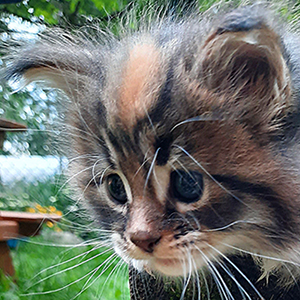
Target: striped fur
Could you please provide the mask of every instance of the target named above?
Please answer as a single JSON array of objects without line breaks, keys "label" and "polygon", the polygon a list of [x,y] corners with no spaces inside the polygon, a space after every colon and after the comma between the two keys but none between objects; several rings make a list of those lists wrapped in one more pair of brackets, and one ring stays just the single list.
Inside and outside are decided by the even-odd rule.
[{"label": "striped fur", "polygon": [[[103,227],[113,231],[112,242],[118,254],[137,268],[170,276],[186,276],[206,266],[208,260],[215,261],[225,255],[249,252],[262,267],[264,274],[281,271],[279,276],[289,282],[300,274],[299,169],[298,159],[299,77],[299,36],[284,24],[275,22],[276,18],[263,5],[236,9],[232,13],[188,17],[183,20],[163,20],[150,26],[143,26],[140,31],[117,38],[109,34],[98,42],[87,40],[79,35],[75,37],[58,30],[44,34],[37,44],[13,54],[6,70],[7,78],[23,76],[28,80],[45,80],[63,91],[72,100],[67,117],[70,129],[71,157],[80,157],[71,164],[71,175],[80,172],[76,184],[84,192],[85,200]],[[177,198],[170,182],[171,174],[177,170],[202,173],[204,183],[203,193],[197,202],[187,203]],[[117,174],[123,182],[127,196],[126,203],[121,203],[112,198],[107,188],[107,178],[112,174]],[[286,266],[291,272],[284,275]]]}]

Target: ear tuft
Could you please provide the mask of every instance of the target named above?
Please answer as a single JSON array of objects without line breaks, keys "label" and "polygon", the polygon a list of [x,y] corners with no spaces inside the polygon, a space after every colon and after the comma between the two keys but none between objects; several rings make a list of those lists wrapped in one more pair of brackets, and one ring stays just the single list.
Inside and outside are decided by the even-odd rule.
[{"label": "ear tuft", "polygon": [[52,29],[51,31],[43,33],[38,41],[33,45],[22,45],[7,55],[6,59],[7,65],[5,69],[4,79],[16,79],[23,78],[27,84],[33,81],[41,81],[46,82],[48,86],[63,90],[68,96],[73,97],[78,93],[78,91],[90,81],[96,80],[101,81],[102,75],[102,56],[101,47],[95,45],[91,42],[86,41],[82,37],[68,34],[62,30],[58,29]]},{"label": "ear tuft", "polygon": [[204,53],[202,63],[201,76],[206,87],[216,93],[229,94],[233,98],[237,99],[246,98],[265,99],[265,101],[275,101],[280,107],[284,107],[288,104],[286,102],[290,95],[290,78],[288,68],[282,54],[280,40],[279,36],[266,26],[261,28],[247,31],[213,33],[206,42],[203,48]]},{"label": "ear tuft", "polygon": [[244,32],[256,29],[260,29],[264,26],[265,22],[265,15],[264,18],[261,14],[261,10],[265,8],[259,5],[255,6],[244,7],[237,9],[230,13],[225,15],[221,20],[219,25],[216,31],[217,34],[221,34],[227,32],[237,32],[242,31]]}]

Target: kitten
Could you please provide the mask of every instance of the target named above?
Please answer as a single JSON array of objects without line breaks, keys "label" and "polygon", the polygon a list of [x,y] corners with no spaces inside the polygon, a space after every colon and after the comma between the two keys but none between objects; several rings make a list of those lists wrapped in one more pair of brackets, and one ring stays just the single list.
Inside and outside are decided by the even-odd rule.
[{"label": "kitten", "polygon": [[[62,90],[71,100],[67,114],[68,126],[71,130],[70,139],[70,157],[78,157],[71,163],[71,174],[78,174],[76,184],[84,194],[85,202],[102,228],[111,232],[111,241],[116,252],[129,264],[139,271],[189,279],[191,273],[196,279],[203,269],[214,274],[216,284],[223,286],[213,263],[231,265],[230,255],[251,254],[262,269],[262,276],[275,273],[288,284],[298,278],[300,269],[299,175],[298,154],[299,104],[299,37],[263,7],[258,5],[235,10],[229,13],[188,17],[182,21],[166,19],[119,38],[107,33],[98,40],[86,38],[83,33],[76,36],[57,30],[44,34],[36,44],[11,55],[11,60],[6,69],[6,78],[24,77],[28,82],[36,80],[48,81],[51,86]],[[227,299],[226,293],[221,288],[220,293]]]}]

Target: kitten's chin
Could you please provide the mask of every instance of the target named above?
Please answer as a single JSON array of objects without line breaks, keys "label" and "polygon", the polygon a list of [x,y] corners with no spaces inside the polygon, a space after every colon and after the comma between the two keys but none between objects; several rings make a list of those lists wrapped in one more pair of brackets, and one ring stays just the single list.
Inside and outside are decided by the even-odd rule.
[{"label": "kitten's chin", "polygon": [[151,263],[151,268],[160,273],[163,275],[170,276],[183,276],[190,272],[191,271],[187,262],[181,259],[161,259],[155,258]]},{"label": "kitten's chin", "polygon": [[155,272],[153,273],[158,273],[165,276],[176,277],[180,276],[184,276],[191,272],[195,271],[193,267],[194,266],[189,265],[188,261],[187,261],[183,259],[173,259],[152,258],[154,259],[146,260],[138,260],[134,259],[132,263],[135,268],[141,271],[144,270],[150,273]]}]

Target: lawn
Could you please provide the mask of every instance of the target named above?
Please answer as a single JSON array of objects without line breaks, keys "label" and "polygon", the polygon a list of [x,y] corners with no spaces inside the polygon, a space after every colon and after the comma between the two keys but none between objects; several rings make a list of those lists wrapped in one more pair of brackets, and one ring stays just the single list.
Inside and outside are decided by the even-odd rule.
[{"label": "lawn", "polygon": [[26,299],[31,300],[70,300],[74,299],[89,300],[129,300],[128,273],[128,268],[115,256],[114,252],[99,246],[103,241],[99,241],[99,229],[95,229],[88,217],[76,203],[76,198],[65,184],[67,180],[63,175],[57,175],[45,181],[32,183],[21,181],[8,185],[0,185],[0,210],[7,210],[26,211],[40,213],[56,213],[64,216],[59,225],[48,222],[43,227],[42,234],[24,241],[20,241],[16,249],[11,250],[16,271],[16,277],[14,281],[0,273],[0,300]]},{"label": "lawn", "polygon": [[[55,240],[48,239],[52,231],[46,227],[42,236],[29,239],[28,241],[20,242],[17,248],[12,253],[14,263],[16,271],[16,278],[15,282],[1,274],[0,285],[0,300],[7,300],[23,299],[36,300],[70,300],[74,299],[91,300],[112,300],[116,299],[125,300],[129,299],[128,276],[128,271],[126,266],[115,256],[113,252],[95,245],[78,246],[79,244],[68,247],[64,245],[55,244]],[[55,233],[56,240],[60,239],[58,233]],[[60,233],[63,239],[66,233]]]}]

